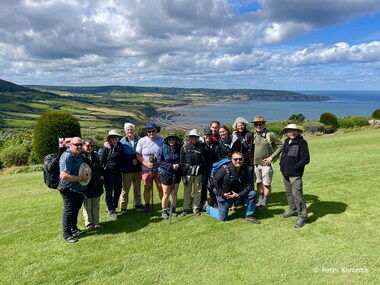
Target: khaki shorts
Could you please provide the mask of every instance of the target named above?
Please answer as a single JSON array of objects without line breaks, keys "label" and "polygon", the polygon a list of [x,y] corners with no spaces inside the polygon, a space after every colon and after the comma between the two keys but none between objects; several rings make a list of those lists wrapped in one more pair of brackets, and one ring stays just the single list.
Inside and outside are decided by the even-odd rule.
[{"label": "khaki shorts", "polygon": [[254,165],[254,170],[256,178],[256,183],[262,183],[267,186],[271,185],[273,176],[274,170],[272,165],[268,166]]}]

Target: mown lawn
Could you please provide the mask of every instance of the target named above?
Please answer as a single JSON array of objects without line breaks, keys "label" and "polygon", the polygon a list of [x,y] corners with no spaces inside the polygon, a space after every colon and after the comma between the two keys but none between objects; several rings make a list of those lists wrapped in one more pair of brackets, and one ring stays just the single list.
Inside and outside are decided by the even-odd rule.
[{"label": "mown lawn", "polygon": [[[243,207],[231,214],[227,222],[219,222],[204,214],[199,217],[190,216],[174,218],[171,225],[161,219],[158,211],[152,216],[143,216],[140,212],[133,210],[116,221],[106,219],[104,198],[101,204],[101,219],[104,226],[102,230],[84,235],[77,244],[68,244],[61,238],[61,220],[62,202],[59,193],[49,189],[43,184],[42,173],[17,174],[0,176],[0,220],[1,226],[0,245],[1,259],[0,268],[1,284],[318,284],[379,284],[380,252],[379,248],[380,152],[380,129],[369,129],[350,133],[307,138],[311,154],[311,163],[307,166],[304,179],[304,188],[310,214],[308,222],[301,231],[294,228],[295,219],[283,220],[278,216],[287,209],[286,200],[277,164],[269,210],[255,213],[263,224],[255,225],[243,220]],[[158,199],[154,208],[159,209]]]}]

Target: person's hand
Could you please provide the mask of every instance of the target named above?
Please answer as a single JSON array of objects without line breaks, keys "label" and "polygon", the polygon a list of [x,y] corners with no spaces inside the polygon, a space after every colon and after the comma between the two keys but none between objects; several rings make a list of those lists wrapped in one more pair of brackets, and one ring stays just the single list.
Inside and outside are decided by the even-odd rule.
[{"label": "person's hand", "polygon": [[273,159],[271,158],[273,157],[269,157],[264,159],[263,160],[264,164],[266,165],[270,165],[271,164]]},{"label": "person's hand", "polygon": [[154,164],[150,162],[146,162],[145,165],[147,168],[152,169],[153,169],[153,166]]},{"label": "person's hand", "polygon": [[137,159],[132,159],[132,162],[135,167],[138,163]]},{"label": "person's hand", "polygon": [[173,164],[173,169],[175,170],[179,169],[179,164],[177,163],[175,164]]}]

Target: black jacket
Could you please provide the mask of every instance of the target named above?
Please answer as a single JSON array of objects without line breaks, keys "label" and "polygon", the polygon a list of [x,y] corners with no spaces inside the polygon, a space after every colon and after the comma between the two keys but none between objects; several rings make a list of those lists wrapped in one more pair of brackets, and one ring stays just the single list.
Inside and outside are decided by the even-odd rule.
[{"label": "black jacket", "polygon": [[280,163],[280,167],[282,174],[286,177],[302,177],[303,175],[305,166],[310,162],[310,158],[308,146],[307,141],[303,139],[300,135],[296,138],[289,144],[290,139],[288,138],[285,140],[282,152]]},{"label": "black jacket", "polygon": [[101,164],[99,159],[97,153],[92,152],[91,154],[91,158],[89,158],[83,154],[82,153],[83,161],[86,163],[91,167],[92,175],[91,174],[91,179],[87,186],[87,197],[90,198],[95,198],[100,197],[103,193],[103,187],[102,183],[100,179],[101,173]]},{"label": "black jacket", "polygon": [[243,196],[247,194],[252,190],[252,184],[250,179],[249,174],[246,170],[246,168],[242,167],[238,171],[232,163],[230,163],[225,166],[229,169],[228,170],[222,166],[215,175],[213,179],[213,183],[217,194],[222,195],[225,193],[229,193],[232,191],[236,193],[240,196]]},{"label": "black jacket", "polygon": [[109,174],[113,175],[120,174],[121,176],[121,172],[123,165],[123,159],[124,155],[122,143],[118,142],[116,146],[112,146],[109,148],[103,148],[103,150],[101,154],[100,159],[102,166],[102,171],[103,169],[102,175],[106,175]]},{"label": "black jacket", "polygon": [[180,154],[180,163],[182,171],[182,175],[190,175],[192,172],[192,167],[197,166],[199,166],[199,170],[196,175],[202,174],[205,169],[204,148],[202,147],[202,143],[198,141],[195,145],[189,142],[184,143],[184,144],[181,149]]}]

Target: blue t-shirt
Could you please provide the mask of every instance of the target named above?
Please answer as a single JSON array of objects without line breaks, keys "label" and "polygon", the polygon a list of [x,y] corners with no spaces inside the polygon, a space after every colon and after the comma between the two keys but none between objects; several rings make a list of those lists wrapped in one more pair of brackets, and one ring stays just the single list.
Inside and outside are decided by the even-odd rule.
[{"label": "blue t-shirt", "polygon": [[[59,163],[60,171],[61,172],[62,171],[69,172],[71,175],[78,176],[80,167],[83,162],[82,156],[81,155],[75,156],[75,155],[72,151],[68,150],[61,155]],[[71,182],[64,180],[60,178],[58,189],[69,189],[80,192],[85,192],[87,186],[82,185],[78,182]]]}]

